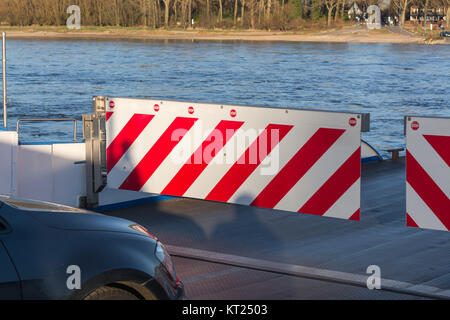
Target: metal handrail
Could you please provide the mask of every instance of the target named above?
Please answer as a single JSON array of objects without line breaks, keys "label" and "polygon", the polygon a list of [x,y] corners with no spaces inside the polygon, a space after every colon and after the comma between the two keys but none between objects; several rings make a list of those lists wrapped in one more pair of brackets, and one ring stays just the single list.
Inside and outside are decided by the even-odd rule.
[{"label": "metal handrail", "polygon": [[17,134],[19,134],[20,124],[22,122],[28,122],[47,121],[73,121],[74,123],[74,130],[73,141],[77,141],[77,119],[73,118],[30,118],[28,119],[18,119],[17,121],[16,128]]}]

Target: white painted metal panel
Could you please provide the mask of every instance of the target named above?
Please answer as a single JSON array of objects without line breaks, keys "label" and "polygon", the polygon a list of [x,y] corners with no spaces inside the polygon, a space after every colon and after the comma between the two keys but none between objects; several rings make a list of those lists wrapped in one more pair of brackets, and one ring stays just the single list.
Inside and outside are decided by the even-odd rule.
[{"label": "white painted metal panel", "polygon": [[414,117],[406,117],[405,126],[407,144],[406,167],[406,175],[407,225],[411,227],[450,231],[450,118]]},{"label": "white painted metal panel", "polygon": [[52,145],[52,166],[53,184],[52,201],[73,206],[78,206],[79,198],[85,195],[86,184],[85,181],[85,166],[83,162],[85,159],[85,143],[60,143]]},{"label": "white painted metal panel", "polygon": [[16,132],[6,131],[0,131],[0,194],[7,195],[12,195],[14,191],[15,186],[13,165],[17,149],[18,141],[18,137]]},{"label": "white painted metal panel", "polygon": [[361,133],[362,119],[360,114],[350,113],[239,106],[184,102],[115,98],[107,98],[106,124],[107,139],[108,186],[112,188],[243,204],[334,217],[359,220],[360,205]]},{"label": "white painted metal panel", "polygon": [[18,150],[17,173],[18,188],[17,193],[18,197],[36,200],[51,201],[53,200],[53,182],[52,159],[52,145],[20,145]]},{"label": "white painted metal panel", "polygon": [[[17,131],[0,131],[0,194],[28,199],[41,200],[78,207],[80,196],[85,196],[85,143],[56,143],[52,144],[46,143],[19,144]],[[101,206],[125,203],[150,197],[149,193],[134,192],[107,188],[100,193],[99,198]]]},{"label": "white painted metal panel", "polygon": [[47,201],[73,206],[79,206],[79,197],[85,195],[85,181],[84,164],[79,162],[84,161],[85,156],[84,143],[59,143],[57,144],[47,144],[19,145],[18,152],[17,173],[16,180],[17,178],[18,189],[15,195],[22,198]]}]

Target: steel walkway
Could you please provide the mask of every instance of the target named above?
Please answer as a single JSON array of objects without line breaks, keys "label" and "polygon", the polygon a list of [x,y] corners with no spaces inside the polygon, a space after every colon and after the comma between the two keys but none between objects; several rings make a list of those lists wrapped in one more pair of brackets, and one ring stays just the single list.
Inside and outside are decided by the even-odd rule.
[{"label": "steel walkway", "polygon": [[[382,278],[410,284],[415,291],[426,295],[438,292],[448,297],[450,290],[450,236],[449,232],[423,230],[405,227],[405,162],[401,160],[363,164],[362,181],[362,209],[360,222],[306,215],[235,205],[179,198],[112,211],[108,214],[133,220],[143,225],[168,245],[197,249],[236,256],[340,272],[358,277],[367,276],[366,270],[369,265],[379,265]],[[310,298],[399,299],[411,296],[384,291],[376,292],[363,288],[255,270],[179,257],[173,258],[181,279],[185,281],[192,298],[246,298],[250,299],[279,298],[306,299]],[[308,289],[302,293],[301,288]]]}]

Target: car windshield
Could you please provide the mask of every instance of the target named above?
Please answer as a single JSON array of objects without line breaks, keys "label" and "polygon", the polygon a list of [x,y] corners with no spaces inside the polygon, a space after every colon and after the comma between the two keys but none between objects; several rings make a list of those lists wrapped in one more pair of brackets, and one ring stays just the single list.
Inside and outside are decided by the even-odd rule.
[{"label": "car windshield", "polygon": [[42,211],[63,212],[76,212],[87,213],[88,211],[72,207],[61,205],[43,202],[18,200],[6,199],[1,199],[0,197],[0,202],[3,202],[13,207],[24,210]]}]

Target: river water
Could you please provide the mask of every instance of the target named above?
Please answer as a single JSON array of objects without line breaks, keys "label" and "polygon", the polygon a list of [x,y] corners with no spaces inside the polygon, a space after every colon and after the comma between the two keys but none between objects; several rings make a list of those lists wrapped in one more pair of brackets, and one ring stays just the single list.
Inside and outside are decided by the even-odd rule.
[{"label": "river water", "polygon": [[[169,41],[137,42],[115,41],[78,41],[8,40],[8,65],[9,128],[14,129],[17,118],[32,117],[74,117],[80,120],[83,113],[91,113],[92,107],[91,97],[98,95],[180,100],[229,104],[367,112],[371,112],[371,132],[363,134],[363,138],[384,154],[385,149],[404,146],[403,127],[403,115],[415,115],[450,116],[450,46],[439,46],[384,44],[215,42]],[[72,129],[70,124],[23,124],[20,135],[20,141],[71,140]]]}]

